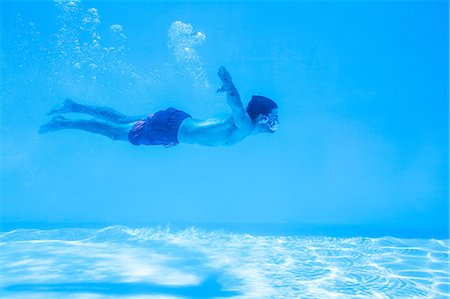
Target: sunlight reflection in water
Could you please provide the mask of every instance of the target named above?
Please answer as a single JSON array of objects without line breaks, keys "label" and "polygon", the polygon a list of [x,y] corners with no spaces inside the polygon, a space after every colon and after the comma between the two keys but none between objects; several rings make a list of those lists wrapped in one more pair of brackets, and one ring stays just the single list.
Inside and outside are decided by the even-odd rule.
[{"label": "sunlight reflection in water", "polygon": [[3,298],[39,298],[58,298],[62,293],[68,298],[125,298],[187,298],[191,297],[276,298],[376,298],[444,298],[449,296],[449,241],[382,238],[276,237],[272,236],[257,236],[191,229],[174,232],[153,228],[133,229],[117,226],[101,229],[17,230],[0,235],[0,254],[2,269],[0,277]]}]

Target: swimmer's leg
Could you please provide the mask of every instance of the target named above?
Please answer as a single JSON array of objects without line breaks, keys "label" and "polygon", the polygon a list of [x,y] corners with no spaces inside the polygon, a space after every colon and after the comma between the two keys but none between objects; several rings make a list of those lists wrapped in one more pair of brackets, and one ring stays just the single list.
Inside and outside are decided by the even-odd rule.
[{"label": "swimmer's leg", "polygon": [[70,120],[61,116],[55,116],[50,122],[40,127],[39,132],[40,134],[47,133],[67,129],[77,129],[87,131],[89,132],[106,136],[114,140],[119,140],[128,141],[128,134],[132,126],[133,125],[119,125],[115,124],[105,121],[96,119],[88,120]]},{"label": "swimmer's leg", "polygon": [[107,120],[113,122],[121,124],[127,124],[135,122],[139,120],[145,119],[148,115],[128,116],[108,107],[104,106],[95,106],[79,104],[68,98],[62,104],[55,107],[47,114],[49,115],[59,113],[83,113],[91,115],[98,118],[102,118]]}]

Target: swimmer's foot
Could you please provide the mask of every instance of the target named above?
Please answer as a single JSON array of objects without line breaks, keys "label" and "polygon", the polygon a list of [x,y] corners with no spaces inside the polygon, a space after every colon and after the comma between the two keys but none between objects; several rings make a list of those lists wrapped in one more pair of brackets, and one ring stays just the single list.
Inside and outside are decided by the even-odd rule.
[{"label": "swimmer's foot", "polygon": [[51,121],[50,122],[46,124],[41,126],[39,129],[39,133],[42,134],[43,134],[56,131],[61,130],[67,127],[66,125],[69,120],[59,115],[54,117],[53,117]]},{"label": "swimmer's foot", "polygon": [[72,109],[73,105],[75,102],[68,98],[63,102],[63,103],[56,106],[46,115],[50,115],[58,113],[67,113],[72,112]]}]

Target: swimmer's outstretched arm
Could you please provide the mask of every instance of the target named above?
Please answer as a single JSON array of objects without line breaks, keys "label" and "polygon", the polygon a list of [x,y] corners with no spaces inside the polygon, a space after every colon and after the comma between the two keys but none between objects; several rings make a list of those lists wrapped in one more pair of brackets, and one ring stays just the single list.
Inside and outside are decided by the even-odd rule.
[{"label": "swimmer's outstretched arm", "polygon": [[243,129],[247,129],[251,128],[252,124],[249,116],[245,110],[241,101],[239,93],[232,80],[231,76],[225,67],[221,66],[218,71],[218,75],[221,80],[223,84],[221,88],[216,91],[219,92],[227,92],[227,102],[232,110],[232,115],[235,123],[237,127]]}]

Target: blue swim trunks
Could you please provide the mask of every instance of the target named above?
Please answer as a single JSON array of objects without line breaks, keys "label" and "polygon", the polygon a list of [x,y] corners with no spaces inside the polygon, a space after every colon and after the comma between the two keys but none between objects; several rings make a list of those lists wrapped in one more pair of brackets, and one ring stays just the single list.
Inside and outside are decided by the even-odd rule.
[{"label": "blue swim trunks", "polygon": [[184,112],[171,107],[167,109],[159,111],[154,114],[149,115],[146,120],[138,121],[133,126],[128,135],[128,140],[135,145],[164,145],[166,148],[178,144],[178,130],[181,124],[184,119],[191,116]]}]

